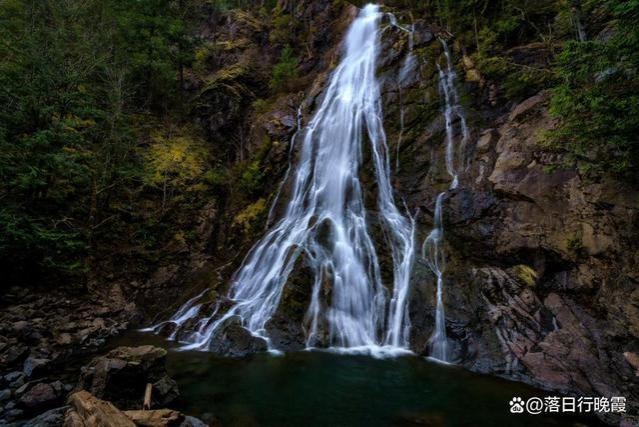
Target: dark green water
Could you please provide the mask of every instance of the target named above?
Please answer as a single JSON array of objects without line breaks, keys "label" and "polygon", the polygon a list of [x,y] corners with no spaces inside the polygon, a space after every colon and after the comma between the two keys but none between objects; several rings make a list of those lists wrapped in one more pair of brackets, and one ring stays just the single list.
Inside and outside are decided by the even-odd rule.
[{"label": "dark green water", "polygon": [[[381,360],[365,356],[345,356],[322,352],[303,352],[277,356],[262,354],[243,359],[220,358],[207,353],[170,351],[167,366],[171,376],[178,382],[183,400],[181,409],[186,413],[221,426],[470,426],[602,426],[595,418],[578,419],[573,418],[514,415],[510,414],[508,402],[513,397],[543,396],[547,394],[524,385],[488,376],[475,374],[454,366],[445,366],[412,356]],[[123,345],[150,343],[167,347],[173,345],[155,336],[135,334],[116,344]]]}]

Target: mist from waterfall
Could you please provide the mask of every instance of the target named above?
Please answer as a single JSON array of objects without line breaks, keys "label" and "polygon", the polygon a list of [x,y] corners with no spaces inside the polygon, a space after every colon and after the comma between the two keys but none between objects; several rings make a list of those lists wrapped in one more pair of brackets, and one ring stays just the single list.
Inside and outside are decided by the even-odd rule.
[{"label": "mist from waterfall", "polygon": [[[251,250],[234,276],[229,293],[233,305],[224,314],[204,316],[197,296],[172,316],[177,328],[189,328],[190,332],[180,334],[180,339],[188,343],[185,348],[207,350],[219,330],[232,318],[239,318],[242,326],[271,345],[266,324],[276,312],[285,286],[298,261],[303,257],[314,273],[310,302],[304,325],[307,347],[328,346],[338,349],[358,349],[380,351],[408,348],[409,321],[408,310],[409,279],[414,258],[414,219],[400,212],[395,203],[391,185],[388,149],[383,123],[379,82],[376,77],[376,66],[380,50],[380,22],[382,15],[378,6],[370,4],[363,8],[348,30],[342,60],[332,73],[321,104],[306,127],[299,129],[292,143],[299,144],[297,164],[285,177],[290,195],[283,215]],[[365,142],[369,144],[375,174],[377,197],[377,220],[384,239],[374,239],[371,235],[370,218],[365,206],[363,189],[359,176]],[[375,240],[387,243],[393,264],[393,284],[383,284]]]},{"label": "mist from waterfall", "polygon": [[[445,256],[443,251],[444,235],[444,229],[442,219],[442,207],[447,191],[457,188],[459,183],[458,174],[463,167],[463,158],[460,154],[464,149],[469,138],[469,132],[463,110],[460,104],[459,95],[455,87],[456,75],[452,62],[449,48],[445,40],[440,39],[446,60],[446,68],[442,69],[438,63],[439,87],[440,93],[444,100],[445,138],[445,161],[446,169],[452,180],[449,189],[437,195],[433,221],[433,228],[425,240],[422,247],[422,257],[427,260],[429,266],[436,277],[436,305],[434,330],[428,342],[430,357],[445,362],[450,361],[445,321],[444,288],[443,278],[446,265]],[[459,128],[461,135],[461,139],[457,148],[455,144],[455,131],[453,122],[459,120]]]}]

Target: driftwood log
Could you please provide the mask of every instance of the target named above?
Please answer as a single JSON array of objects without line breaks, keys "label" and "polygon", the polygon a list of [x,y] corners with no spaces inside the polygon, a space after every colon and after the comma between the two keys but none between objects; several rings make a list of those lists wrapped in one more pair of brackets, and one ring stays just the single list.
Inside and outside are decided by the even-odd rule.
[{"label": "driftwood log", "polygon": [[145,390],[142,409],[145,410],[150,410],[151,408],[152,387],[152,383],[147,383]]},{"label": "driftwood log", "polygon": [[158,409],[156,410],[140,410],[124,411],[124,414],[132,420],[137,426],[144,427],[177,427],[181,425],[185,419],[184,415],[177,411],[166,409]]}]

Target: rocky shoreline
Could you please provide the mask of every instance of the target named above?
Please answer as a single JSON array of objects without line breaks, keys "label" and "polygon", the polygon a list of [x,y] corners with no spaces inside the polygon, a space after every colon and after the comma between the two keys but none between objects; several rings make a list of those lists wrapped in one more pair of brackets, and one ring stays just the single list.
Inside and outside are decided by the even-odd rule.
[{"label": "rocky shoreline", "polygon": [[67,381],[51,380],[59,375],[53,368],[54,363],[58,369],[70,368],[58,359],[50,365],[41,363],[36,370],[31,368],[37,365],[32,359],[25,359],[23,372],[15,371],[1,377],[7,388],[2,391],[3,410],[0,414],[0,425],[13,426],[52,427],[88,427],[97,425],[107,427],[134,426],[161,427],[202,427],[207,425],[196,418],[185,415],[174,409],[180,394],[176,383],[166,372],[166,350],[148,345],[136,347],[117,347],[103,356],[96,357],[80,369],[79,378],[74,380],[72,371],[62,377]]},{"label": "rocky shoreline", "polygon": [[29,417],[63,403],[66,395],[74,388],[81,361],[101,350],[108,340],[126,329],[134,315],[129,307],[117,308],[83,297],[58,293],[37,294],[14,290],[5,296],[6,303],[0,315],[0,390],[0,420],[11,422]]}]

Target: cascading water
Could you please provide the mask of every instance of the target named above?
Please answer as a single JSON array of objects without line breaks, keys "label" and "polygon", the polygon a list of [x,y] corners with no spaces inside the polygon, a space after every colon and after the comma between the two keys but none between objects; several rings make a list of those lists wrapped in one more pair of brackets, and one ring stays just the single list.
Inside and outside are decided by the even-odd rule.
[{"label": "cascading water", "polygon": [[[435,207],[433,228],[422,245],[422,257],[426,259],[437,279],[435,326],[434,331],[429,340],[430,356],[435,359],[446,362],[450,360],[445,324],[445,308],[443,300],[443,276],[445,269],[445,258],[442,247],[444,236],[444,231],[442,219],[442,206],[447,190],[438,194]],[[441,42],[446,60],[446,69],[444,70],[438,65],[440,93],[444,99],[445,139],[446,143],[445,156],[446,169],[452,180],[448,190],[456,189],[459,183],[458,178],[459,169],[463,166],[463,158],[456,156],[454,121],[459,120],[461,139],[458,152],[462,154],[469,137],[469,132],[464,114],[459,101],[459,96],[455,86],[456,74],[452,64],[450,52],[446,42],[442,38]]]},{"label": "cascading water", "polygon": [[[395,204],[391,186],[388,148],[383,127],[379,84],[376,78],[376,64],[380,49],[379,6],[369,4],[360,11],[347,33],[343,58],[332,74],[320,106],[306,127],[297,131],[300,142],[298,162],[291,176],[291,193],[283,216],[250,251],[234,278],[229,295],[234,305],[223,314],[200,318],[193,327],[193,319],[186,321],[186,316],[202,316],[197,297],[181,308],[172,319],[178,328],[188,325],[194,332],[180,335],[181,340],[189,342],[188,348],[207,350],[220,327],[231,317],[239,317],[245,329],[269,342],[266,325],[276,311],[284,288],[298,258],[303,255],[315,274],[306,324],[306,346],[327,345],[336,348],[396,349],[408,347],[408,302],[409,278],[414,258],[414,220],[401,213]],[[359,173],[365,139],[369,140],[377,187],[377,206],[380,224],[387,239],[393,263],[393,281],[391,295],[382,282],[377,250],[369,232],[369,225]],[[330,301],[323,301],[321,287],[330,282]]]}]

